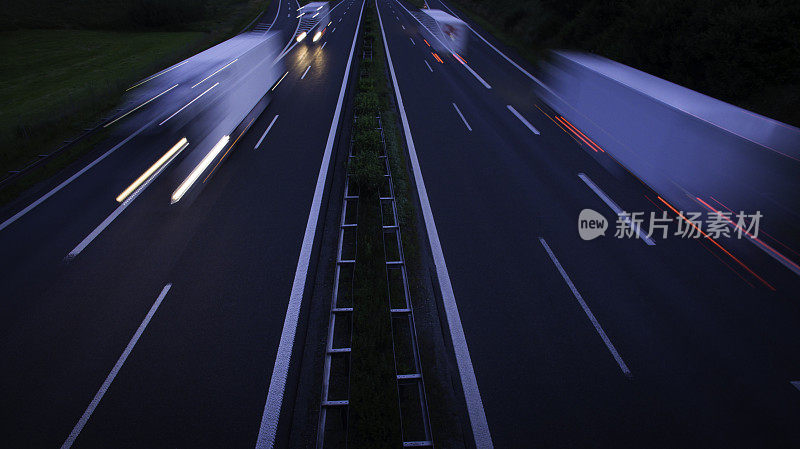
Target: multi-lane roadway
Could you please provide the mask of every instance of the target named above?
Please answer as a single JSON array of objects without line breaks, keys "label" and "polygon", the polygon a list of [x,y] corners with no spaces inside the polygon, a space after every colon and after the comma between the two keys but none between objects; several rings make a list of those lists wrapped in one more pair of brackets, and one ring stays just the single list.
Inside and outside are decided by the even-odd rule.
[{"label": "multi-lane roadway", "polygon": [[[467,52],[459,55],[437,53],[419,33],[422,22],[408,3],[394,0],[377,0],[413,166],[468,413],[477,445],[501,447],[732,447],[779,446],[800,442],[800,393],[791,382],[800,379],[800,313],[798,276],[749,244],[719,247],[703,239],[614,239],[614,209],[661,213],[669,207],[607,155],[569,134],[533,92],[538,82],[522,62],[472,22]],[[577,229],[579,212],[587,207],[613,218],[607,236],[589,242],[579,239]],[[449,5],[431,0],[428,6],[460,15]]]},{"label": "multi-lane roadway", "polygon": [[[156,122],[133,127],[127,124],[154,107],[180,118],[194,108],[215,110],[213,91],[195,101],[171,91],[111,126],[126,130],[77,167],[16,208],[6,209],[0,232],[2,295],[2,428],[5,447],[252,447],[269,447],[279,435],[277,418],[285,401],[292,401],[291,391],[284,393],[307,273],[314,270],[311,254],[329,167],[351,65],[361,3],[346,1],[331,10],[328,30],[318,42],[295,42],[297,2],[275,0],[247,39],[258,39],[260,32],[280,41],[285,76],[274,91],[272,101],[260,115],[249,117],[230,134],[231,151],[209,179],[210,166],[185,198],[171,205],[171,197],[188,172],[184,166],[211,149],[193,142],[146,184],[122,210],[115,198],[181,139],[183,130]],[[211,76],[202,89],[230,69],[194,61],[159,76],[186,83]],[[226,45],[222,61],[235,59],[243,50],[238,45]],[[215,129],[216,124],[200,116],[200,127]]]},{"label": "multi-lane roadway", "polygon": [[[296,42],[298,3],[274,0],[252,32],[217,49],[223,55],[212,63],[193,60],[160,75],[159,83],[209,83],[199,92],[175,88],[112,125],[121,130],[88,158],[2,213],[0,231],[2,287],[0,348],[4,447],[279,447],[287,445],[299,343],[305,335],[302,309],[315,268],[321,227],[363,9],[367,3],[354,0],[332,3],[327,30],[317,42]],[[800,441],[800,349],[800,312],[797,276],[745,241],[718,246],[704,239],[613,238],[613,227],[603,239],[581,241],[576,230],[579,212],[588,207],[613,218],[616,209],[659,213],[671,207],[610,157],[568,131],[534,94],[537,81],[526,65],[471,21],[468,50],[462,54],[437,53],[421,33],[420,15],[406,1],[371,0],[378,11],[394,89],[450,345],[454,381],[459,385],[468,438],[477,447],[727,447],[790,446]],[[190,170],[221,136],[213,120],[220,111],[212,86],[259,33],[279,42],[282,75],[269,104],[248,115],[187,195],[175,203],[175,192]],[[211,111],[198,116],[192,128],[205,130],[202,146],[192,141],[121,203],[117,196],[186,135],[180,126],[160,126],[162,119],[179,120],[194,108]],[[459,15],[450,5],[434,0],[429,5]],[[155,108],[161,120],[140,120]]]}]

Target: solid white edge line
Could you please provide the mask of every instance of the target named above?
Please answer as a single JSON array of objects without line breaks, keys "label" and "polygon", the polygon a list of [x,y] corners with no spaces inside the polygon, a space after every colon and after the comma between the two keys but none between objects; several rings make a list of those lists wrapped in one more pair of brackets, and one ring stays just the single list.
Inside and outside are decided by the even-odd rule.
[{"label": "solid white edge line", "polygon": [[127,346],[85,411],[61,447],[61,449],[68,449],[73,445],[79,434],[89,419],[128,357],[165,297],[173,285],[169,282],[163,289],[129,342]]},{"label": "solid white edge line", "polygon": [[279,3],[276,12],[276,14],[272,22],[269,27],[265,30],[265,34],[270,31],[270,30],[274,25],[277,19],[280,12],[281,2],[283,0],[279,0]]},{"label": "solid white edge line", "polygon": [[[624,211],[606,194],[584,173],[578,173],[578,177],[608,206],[620,217]],[[652,246],[656,244],[641,228],[641,227],[632,223],[629,217],[625,216],[623,219],[628,226],[635,230],[640,237],[647,245]]]},{"label": "solid white edge line", "polygon": [[183,150],[188,146],[188,142],[168,160],[152,175],[137,188],[104,220],[71,251],[68,254],[65,258],[66,261],[70,261],[78,255],[103,231],[158,177]]},{"label": "solid white edge line", "polygon": [[302,75],[301,78],[301,80],[305,78],[306,74],[307,74],[311,67],[311,65],[309,65]]},{"label": "solid white edge line", "polygon": [[254,149],[258,149],[260,145],[268,133],[279,116],[277,113],[270,123],[261,137],[258,141],[254,148]]},{"label": "solid white edge line", "polygon": [[[544,87],[544,84],[538,79],[532,75],[498,49],[487,40],[467,23],[464,21],[467,27],[485,43],[507,61],[524,74],[529,78],[538,84]],[[444,7],[448,9],[453,16],[458,17],[458,15],[447,6],[444,2],[440,0],[440,2]]]},{"label": "solid white edge line", "polygon": [[462,60],[458,62],[460,62],[484,87],[488,89],[492,89],[492,87],[465,62]]},{"label": "solid white edge line", "polygon": [[[459,62],[467,69],[469,73],[473,75],[482,85],[488,89],[492,89],[491,85],[490,85],[467,64],[463,59],[459,57]],[[408,14],[422,26],[427,29],[427,27],[402,4],[399,0],[395,0]],[[455,57],[456,53],[451,50],[449,46],[440,40],[434,33],[433,37],[443,45]]]},{"label": "solid white edge line", "polygon": [[458,114],[464,123],[467,128],[471,133],[472,129],[468,123],[464,116],[456,104],[456,103],[453,102],[452,104]]},{"label": "solid white edge line", "polygon": [[511,105],[507,105],[507,109],[515,115],[530,131],[537,135],[540,135],[540,132]]},{"label": "solid white edge line", "polygon": [[159,127],[165,123],[182,111],[192,104],[208,92],[220,84],[217,82],[209,88],[196,97],[184,106],[182,107],[167,118],[159,123]]},{"label": "solid white edge line", "polygon": [[126,92],[135,88],[153,79],[166,73],[187,63],[188,63],[191,58],[187,58],[187,59],[153,75],[150,77],[126,89]]},{"label": "solid white edge line", "polygon": [[543,237],[539,237],[540,242],[546,251],[549,257],[557,269],[579,303],[581,307],[591,322],[596,331],[599,335],[617,363],[624,375],[629,378],[632,378],[632,373],[622,358],[596,318],[578,291],[549,246]]},{"label": "solid white edge line", "polygon": [[203,79],[191,87],[192,89],[196,87],[201,84],[215,75],[228,67],[239,60],[237,58],[232,61],[214,72]]},{"label": "solid white edge line", "polygon": [[41,197],[5,221],[0,226],[0,232],[26,214],[66,186],[114,152],[119,148],[132,139],[149,126],[154,123],[155,119],[140,128],[102,155],[70,177]]},{"label": "solid white edge line", "polygon": [[476,448],[483,449],[493,448],[493,443],[481,398],[453,290],[435,223],[404,106],[397,79],[393,65],[379,8],[375,0],[387,60],[406,139],[408,151],[433,257],[442,298],[465,400]]},{"label": "solid white edge line", "polygon": [[110,127],[109,126],[141,108],[165,94],[167,93],[179,85],[180,84],[176,84],[171,87],[155,96],[129,111],[124,114],[103,125],[104,128]]},{"label": "solid white edge line", "polygon": [[364,0],[360,12],[336,107],[322,160],[299,257],[274,366],[270,378],[270,383],[257,438],[256,449],[265,449],[274,447],[289,368],[304,292],[323,195],[332,152],[345,95],[365,3]]}]

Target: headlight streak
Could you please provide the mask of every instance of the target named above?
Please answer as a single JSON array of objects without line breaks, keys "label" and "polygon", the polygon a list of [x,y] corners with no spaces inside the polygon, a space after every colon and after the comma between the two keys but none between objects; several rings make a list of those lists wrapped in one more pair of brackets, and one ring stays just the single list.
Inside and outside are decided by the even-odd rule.
[{"label": "headlight streak", "polygon": [[109,126],[137,110],[165,94],[179,85],[180,84],[176,84],[159,94],[119,117],[102,126],[105,128]]},{"label": "headlight streak", "polygon": [[317,42],[322,36],[323,35],[322,31],[317,31],[314,36],[312,40],[313,42]]},{"label": "headlight streak", "polygon": [[253,118],[248,124],[245,128],[228,148],[222,156],[214,167],[203,180],[203,184],[207,181],[227,155],[236,144],[241,137],[247,132],[252,124],[256,118]]},{"label": "headlight streak", "polygon": [[297,42],[299,43],[300,42],[306,37],[307,33],[308,32],[303,31],[297,36],[296,41]]},{"label": "headlight streak", "polygon": [[272,88],[271,91],[274,91],[283,79],[288,75],[288,70],[275,84]]},{"label": "headlight streak", "polygon": [[182,198],[188,190],[197,180],[200,176],[229,141],[229,136],[225,135],[218,142],[203,158],[197,166],[192,171],[189,175],[179,186],[172,195],[171,200],[171,204],[174,204]]},{"label": "headlight streak", "polygon": [[121,203],[128,197],[141,185],[146,181],[164,165],[188,146],[188,141],[185,137],[180,140],[168,151],[121,193],[116,198],[117,203]]},{"label": "headlight streak", "polygon": [[237,58],[208,76],[194,85],[193,84],[192,89],[207,80],[239,60]]}]

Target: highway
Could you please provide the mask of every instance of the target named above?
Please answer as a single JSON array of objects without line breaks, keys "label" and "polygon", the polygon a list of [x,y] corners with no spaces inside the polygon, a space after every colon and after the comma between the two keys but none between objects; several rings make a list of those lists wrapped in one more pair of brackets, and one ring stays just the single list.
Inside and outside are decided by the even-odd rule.
[{"label": "highway", "polygon": [[[170,196],[198,158],[199,140],[218,141],[215,118],[221,114],[214,89],[191,105],[186,104],[232,68],[191,60],[132,90],[134,104],[139,91],[154,83],[203,84],[188,96],[175,89],[114,124],[116,135],[84,161],[23,204],[5,211],[0,237],[3,297],[1,343],[4,447],[246,447],[269,447],[275,440],[281,407],[298,313],[289,313],[302,297],[311,253],[303,252],[315,238],[318,211],[326,185],[330,159],[358,25],[360,3],[344,2],[331,10],[330,20],[336,24],[315,44],[308,40],[295,45],[296,2],[273,1],[255,29],[281,32],[268,39],[280,39],[286,73],[267,108],[231,133],[233,148],[213,175],[173,205]],[[190,145],[122,206],[114,198],[187,134]],[[215,61],[242,55],[242,46],[228,43],[216,48]],[[182,116],[194,110],[202,110],[188,129],[178,125]],[[176,114],[165,126],[143,120],[152,116],[169,117]],[[260,39],[261,30],[231,39],[235,42]]]},{"label": "highway", "polygon": [[[405,119],[408,147],[418,158],[417,188],[424,179],[421,202],[430,201],[425,218],[465,396],[465,403],[478,447],[784,447],[800,442],[800,395],[791,382],[800,377],[800,308],[797,301],[798,277],[744,241],[733,250],[738,259],[701,240],[656,239],[651,246],[641,239],[602,238],[588,242],[576,235],[577,214],[586,207],[614,216],[607,198],[627,211],[659,212],[668,208],[650,190],[608,157],[567,134],[533,93],[536,85],[523,66],[486,33],[468,21],[486,41],[471,31],[465,55],[438,54],[421,39],[420,24],[404,1],[377,0]],[[429,7],[453,12],[446,5],[434,0]],[[744,258],[746,269],[735,261]]]},{"label": "highway", "polygon": [[[83,159],[0,211],[0,286],[0,343],[3,447],[121,448],[162,447],[287,447],[311,434],[308,429],[291,429],[295,405],[319,394],[314,381],[298,381],[298,371],[316,374],[313,360],[298,360],[314,351],[307,318],[328,206],[342,201],[332,193],[340,141],[350,137],[341,130],[352,88],[362,14],[375,5],[386,50],[421,223],[437,297],[452,382],[460,395],[458,410],[469,448],[553,447],[796,447],[800,440],[800,277],[747,241],[647,237],[615,239],[613,220],[605,237],[584,242],[575,231],[580,211],[590,208],[612,218],[618,209],[672,214],[671,206],[609,155],[569,129],[536,95],[538,82],[530,67],[450,4],[435,0],[427,3],[461,18],[470,25],[468,50],[459,55],[436,51],[421,32],[420,12],[403,0],[346,0],[330,3],[329,23],[318,41],[295,39],[302,25],[296,0],[274,0],[251,30],[137,83],[109,126],[111,136]],[[277,83],[253,73],[262,64],[280,69]],[[794,224],[781,236],[790,247],[799,243]],[[194,184],[182,185],[206,161]],[[326,306],[314,313],[327,318]]]}]

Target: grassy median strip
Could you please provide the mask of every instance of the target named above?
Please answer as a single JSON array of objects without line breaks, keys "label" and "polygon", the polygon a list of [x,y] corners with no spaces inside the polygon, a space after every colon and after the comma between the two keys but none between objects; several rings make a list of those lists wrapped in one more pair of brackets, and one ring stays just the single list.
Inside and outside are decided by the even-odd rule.
[{"label": "grassy median strip", "polygon": [[[90,0],[83,2],[55,2],[47,0],[36,0],[24,6],[13,19],[0,21],[0,107],[0,179],[4,178],[8,171],[21,169],[81,133],[82,129],[92,126],[119,104],[126,89],[137,81],[234,35],[269,4],[269,0],[232,0],[216,2],[168,0],[112,3]],[[8,201],[26,187],[51,175],[91,149],[95,141],[76,145],[56,160],[48,162],[46,170],[37,170],[18,185],[5,190],[0,197],[0,203]]]},{"label": "grassy median strip", "polygon": [[[353,130],[353,156],[348,167],[351,181],[357,186],[359,197],[357,237],[357,262],[354,274],[354,301],[352,355],[350,382],[350,418],[348,434],[348,446],[354,448],[400,448],[402,441],[395,374],[385,261],[380,213],[380,192],[385,181],[383,166],[380,157],[382,146],[377,117],[380,111],[380,105],[376,75],[381,69],[377,60],[364,59],[360,62],[358,88],[354,101],[355,120]],[[368,1],[364,17],[362,46],[368,47],[376,41],[376,24],[373,4]]]},{"label": "grassy median strip", "polygon": [[[350,166],[351,179],[360,186],[357,264],[370,264],[356,269],[353,339],[353,358],[350,383],[351,399],[349,440],[351,447],[362,448],[400,447],[402,438],[395,376],[389,306],[380,217],[378,190],[388,191],[383,178],[383,165],[380,159],[380,134],[374,129],[377,125],[373,117],[379,114],[392,178],[410,292],[413,304],[429,304],[434,301],[424,286],[427,278],[422,260],[415,205],[410,196],[411,183],[393,91],[387,77],[388,69],[374,2],[368,2],[364,16],[364,46],[371,47],[372,60],[361,62],[361,71],[366,75],[359,80],[354,109],[357,117],[354,128],[354,156]],[[446,365],[444,356],[437,352],[433,343],[422,337],[418,341],[425,376],[431,428],[435,439],[443,444],[459,442],[458,413],[445,392],[448,388],[441,377],[427,374]],[[375,279],[368,281],[359,277],[369,272]],[[430,335],[427,331],[418,335]]]}]

